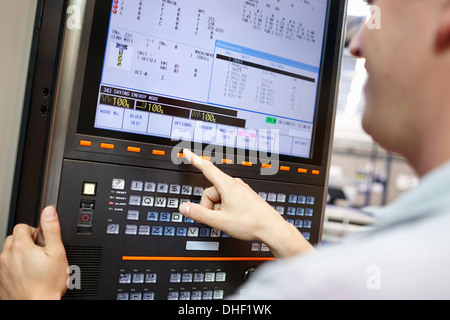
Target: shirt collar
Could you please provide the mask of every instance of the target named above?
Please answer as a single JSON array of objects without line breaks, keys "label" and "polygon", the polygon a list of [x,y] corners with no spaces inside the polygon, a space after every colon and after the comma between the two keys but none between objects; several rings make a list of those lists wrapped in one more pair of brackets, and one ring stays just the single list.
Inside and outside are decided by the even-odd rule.
[{"label": "shirt collar", "polygon": [[432,215],[450,213],[450,162],[447,163],[435,169],[422,178],[418,186],[414,189],[401,195],[398,199],[388,206],[381,208],[372,208],[374,207],[365,208],[364,211],[374,215],[377,220],[377,226],[380,227],[404,222],[410,220],[422,219]]}]

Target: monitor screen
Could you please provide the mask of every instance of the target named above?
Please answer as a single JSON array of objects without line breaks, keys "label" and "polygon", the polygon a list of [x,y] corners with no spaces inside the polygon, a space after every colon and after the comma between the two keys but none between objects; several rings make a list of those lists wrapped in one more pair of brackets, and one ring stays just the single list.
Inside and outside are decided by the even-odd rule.
[{"label": "monitor screen", "polygon": [[[181,140],[210,145],[276,153],[291,158],[311,159],[316,128],[317,109],[329,2],[325,0],[199,0],[113,0],[108,14],[109,24],[104,30],[93,30],[100,49],[96,59],[102,59],[95,86],[95,107],[89,106],[93,121],[90,126],[107,136],[116,137],[125,135],[129,139],[144,142],[171,145]],[[78,128],[86,128],[85,122]]]}]

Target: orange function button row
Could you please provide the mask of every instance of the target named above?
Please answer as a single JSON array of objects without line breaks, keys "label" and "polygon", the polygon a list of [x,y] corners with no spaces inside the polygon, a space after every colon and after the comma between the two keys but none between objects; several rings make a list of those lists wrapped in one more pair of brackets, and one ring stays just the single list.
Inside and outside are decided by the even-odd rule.
[{"label": "orange function button row", "polygon": [[116,147],[115,146],[114,144],[102,143],[101,142],[100,147],[103,149],[107,149],[112,150]]},{"label": "orange function button row", "polygon": [[154,155],[163,156],[167,153],[165,151],[161,150],[153,150],[152,153]]},{"label": "orange function button row", "polygon": [[90,147],[92,146],[92,142],[87,140],[80,140],[79,145],[80,143],[80,146]]},{"label": "orange function button row", "polygon": [[137,147],[133,147],[129,146],[128,148],[127,146],[127,150],[128,152],[139,153],[141,152],[141,148]]}]

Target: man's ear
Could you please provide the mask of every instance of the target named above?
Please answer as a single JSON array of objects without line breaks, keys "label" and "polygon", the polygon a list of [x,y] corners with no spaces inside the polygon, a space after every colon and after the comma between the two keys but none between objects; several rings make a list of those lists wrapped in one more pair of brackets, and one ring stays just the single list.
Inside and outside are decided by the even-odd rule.
[{"label": "man's ear", "polygon": [[436,49],[440,52],[450,49],[450,1],[446,1],[445,5],[443,5],[439,20],[437,37],[436,38]]}]

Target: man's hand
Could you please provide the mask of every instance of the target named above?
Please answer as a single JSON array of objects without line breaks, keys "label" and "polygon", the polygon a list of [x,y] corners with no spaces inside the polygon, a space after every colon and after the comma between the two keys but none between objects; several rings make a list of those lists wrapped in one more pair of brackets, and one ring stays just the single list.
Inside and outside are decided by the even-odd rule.
[{"label": "man's hand", "polygon": [[203,194],[200,205],[191,203],[185,203],[180,206],[180,213],[194,220],[225,232],[235,238],[243,240],[257,240],[267,244],[276,258],[286,258],[302,252],[313,250],[312,246],[298,231],[295,227],[284,220],[278,212],[274,209],[240,179],[232,178],[214,166],[211,162],[204,160],[190,151],[185,149],[184,156],[188,161],[201,171],[208,180],[212,183],[213,187],[206,189]]},{"label": "man's hand", "polygon": [[26,300],[29,299],[61,299],[67,288],[67,282],[68,274],[67,272],[68,264],[64,247],[61,239],[60,226],[55,207],[48,207],[43,210],[40,221],[40,226],[46,245],[42,247],[35,244],[36,234],[36,229],[22,224],[15,227],[12,235],[6,239],[3,247],[3,251],[0,255],[0,299]]}]

